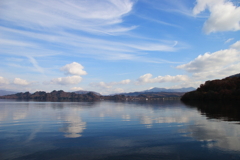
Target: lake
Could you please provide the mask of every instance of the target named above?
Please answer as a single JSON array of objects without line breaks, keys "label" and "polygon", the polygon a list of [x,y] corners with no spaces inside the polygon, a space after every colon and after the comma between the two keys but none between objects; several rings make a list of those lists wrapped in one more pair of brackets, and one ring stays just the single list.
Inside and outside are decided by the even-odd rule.
[{"label": "lake", "polygon": [[56,160],[89,160],[93,159],[102,160],[128,159],[135,160],[145,159],[178,160],[211,160],[215,159],[222,160],[240,160],[240,128],[239,113],[235,109],[231,110],[228,106],[221,114],[218,109],[209,111],[208,107],[199,108],[193,105],[186,105],[177,100],[167,101],[145,102],[113,102],[109,101],[93,102],[43,102],[0,100],[0,160],[43,160],[47,159]]}]

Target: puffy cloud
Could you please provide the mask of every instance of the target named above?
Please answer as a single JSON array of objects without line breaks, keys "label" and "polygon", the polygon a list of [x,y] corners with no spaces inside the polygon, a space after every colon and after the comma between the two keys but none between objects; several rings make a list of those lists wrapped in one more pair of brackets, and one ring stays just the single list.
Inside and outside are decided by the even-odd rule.
[{"label": "puffy cloud", "polygon": [[127,80],[123,80],[119,82],[114,82],[106,83],[104,82],[94,83],[89,84],[94,87],[98,87],[106,89],[112,88],[114,85],[125,85],[130,83],[132,81],[129,79],[125,79]]},{"label": "puffy cloud", "polygon": [[116,88],[112,91],[115,93],[123,93],[124,91],[124,89],[120,88]]},{"label": "puffy cloud", "polygon": [[130,81],[128,78],[127,80],[123,80],[119,82],[113,82],[107,83],[103,82],[95,83],[90,83],[89,85],[92,87],[101,89],[101,92],[99,93],[103,94],[101,95],[108,94],[123,93],[124,91],[124,89],[120,88],[113,87],[116,85],[122,85],[129,84],[130,82]]},{"label": "puffy cloud", "polygon": [[118,84],[128,84],[132,81],[129,79],[125,79],[127,80],[123,80]]},{"label": "puffy cloud", "polygon": [[186,70],[189,72],[201,72],[207,70],[216,70],[220,68],[222,68],[222,66],[225,66],[236,61],[238,61],[239,56],[239,52],[237,50],[233,49],[225,49],[227,50],[222,50],[212,53],[205,53],[204,55],[200,55],[195,59],[192,61],[188,63],[183,65],[177,66],[177,68]]},{"label": "puffy cloud", "polygon": [[[50,83],[51,84],[68,85],[77,84],[81,82],[82,81],[82,77],[79,76],[81,75],[85,75],[88,73],[82,69],[85,68],[80,64],[76,62],[75,62],[68,64],[60,68],[60,70],[64,72],[65,74],[70,75],[72,76],[65,77],[61,77],[52,79]],[[77,87],[73,87],[72,90],[79,90],[79,88]],[[82,89],[81,87],[80,90]]]},{"label": "puffy cloud", "polygon": [[232,45],[231,44],[231,48],[236,49],[240,51],[240,41],[238,41]]},{"label": "puffy cloud", "polygon": [[172,82],[176,82],[187,81],[188,79],[189,78],[185,75],[180,75],[172,76],[168,75],[164,76],[160,76],[153,78],[152,79],[152,74],[148,73],[149,74],[146,74],[142,76],[141,76],[137,79],[137,83],[135,84],[151,83],[157,83]]},{"label": "puffy cloud", "polygon": [[9,82],[6,78],[2,77],[0,77],[0,84],[9,84]]},{"label": "puffy cloud", "polygon": [[85,75],[88,73],[82,69],[84,69],[84,67],[82,65],[76,62],[74,62],[69,64],[68,64],[64,66],[61,68],[59,69],[62,71],[66,74],[69,75]]},{"label": "puffy cloud", "polygon": [[234,74],[239,73],[240,63],[240,51],[239,51],[233,48],[239,48],[240,44],[239,41],[232,45],[230,49],[221,50],[213,53],[205,53],[204,55],[200,55],[192,61],[186,64],[180,65],[176,67],[179,69],[183,69],[191,73],[193,73],[193,76],[197,78],[223,78],[230,75]]},{"label": "puffy cloud", "polygon": [[31,84],[25,80],[19,78],[15,78],[13,82],[13,83],[17,85],[21,85],[25,86]]},{"label": "puffy cloud", "polygon": [[81,82],[82,80],[83,79],[79,76],[70,76],[68,77],[63,77],[52,79],[50,83],[53,84],[66,85],[77,84]]},{"label": "puffy cloud", "polygon": [[235,31],[240,30],[240,7],[234,6],[235,5],[231,2],[227,0],[197,0],[197,3],[193,10],[193,13],[196,15],[203,11],[207,9],[210,11],[210,15],[208,19],[205,23],[203,28],[206,33],[208,34],[212,32],[223,31]]}]

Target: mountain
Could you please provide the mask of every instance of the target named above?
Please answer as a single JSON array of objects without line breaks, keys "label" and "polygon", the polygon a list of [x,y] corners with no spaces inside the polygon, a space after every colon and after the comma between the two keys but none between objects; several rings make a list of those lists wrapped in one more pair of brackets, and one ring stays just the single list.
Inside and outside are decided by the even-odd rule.
[{"label": "mountain", "polygon": [[156,88],[153,88],[148,90],[142,91],[144,92],[187,92],[195,90],[196,88],[191,87],[187,88],[172,89],[160,88],[154,87]]},{"label": "mountain", "polygon": [[55,90],[50,93],[47,93],[43,91],[39,91],[32,94],[28,92],[22,93],[18,93],[10,95],[2,96],[0,98],[3,99],[18,99],[31,100],[48,101],[70,101],[74,100],[81,101],[91,101],[100,100],[100,96],[95,94],[92,92],[86,93],[88,94],[77,94],[73,92],[65,92],[61,90],[57,91],[56,92]]},{"label": "mountain", "polygon": [[136,92],[125,93],[121,93],[118,95],[133,96],[138,96],[143,94],[146,95],[150,95],[156,93],[168,93],[169,96],[170,94],[174,95],[178,93],[183,93],[195,90],[196,89],[192,87],[186,88],[173,89],[159,88],[156,87],[148,90],[147,90]]},{"label": "mountain", "polygon": [[240,77],[240,73],[238,74],[237,74],[227,77],[228,78],[236,77]]},{"label": "mountain", "polygon": [[141,101],[162,100],[166,98],[169,99],[178,99],[185,93],[181,92],[145,92],[145,94],[139,94],[136,96],[117,95],[107,96],[103,96],[96,94],[93,92],[89,92],[85,94],[78,94],[74,92],[65,92],[62,90],[56,91],[54,90],[53,92],[47,93],[43,91],[39,91],[32,94],[28,92],[22,93],[18,93],[10,95],[0,96],[0,99],[10,99],[27,100],[48,101],[93,101],[104,100],[125,101],[134,101],[136,100]]},{"label": "mountain", "polygon": [[90,91],[81,90],[73,92],[77,94],[82,94],[93,93],[97,95],[101,96],[101,94],[93,91]]},{"label": "mountain", "polygon": [[215,80],[207,81],[203,84],[201,84],[199,88],[197,90],[186,93],[182,96],[181,100],[183,101],[187,101],[196,100],[201,101],[220,100],[227,100],[231,101],[240,100],[240,78],[239,74],[237,75],[229,76],[229,77],[219,80]]},{"label": "mountain", "polygon": [[4,90],[0,90],[0,96],[9,95],[17,93],[18,92],[8,91]]}]

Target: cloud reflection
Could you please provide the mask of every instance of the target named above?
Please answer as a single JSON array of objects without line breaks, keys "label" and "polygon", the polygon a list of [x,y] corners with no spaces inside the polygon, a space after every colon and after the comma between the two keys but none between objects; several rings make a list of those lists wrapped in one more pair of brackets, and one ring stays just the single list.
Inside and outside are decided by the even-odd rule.
[{"label": "cloud reflection", "polygon": [[202,147],[206,147],[210,148],[214,146],[222,149],[240,151],[240,129],[239,124],[229,124],[228,122],[218,121],[201,120],[201,121],[196,122],[195,125],[192,125],[186,130],[191,133],[190,136],[200,141],[206,142],[208,143]]},{"label": "cloud reflection", "polygon": [[129,114],[125,114],[123,115],[122,116],[122,121],[130,121],[131,120],[131,116]]},{"label": "cloud reflection", "polygon": [[18,120],[25,119],[27,116],[28,114],[29,113],[24,110],[19,110],[14,112],[13,113],[13,120]]},{"label": "cloud reflection", "polygon": [[66,116],[65,115],[64,120],[65,120],[64,125],[60,130],[61,131],[67,134],[63,135],[68,138],[75,138],[83,136],[81,134],[86,128],[86,122],[83,122],[80,116],[76,114],[70,114]]},{"label": "cloud reflection", "polygon": [[147,116],[143,115],[145,116],[141,116],[140,119],[140,123],[145,125],[147,128],[151,128],[153,123],[153,119],[151,117]]}]

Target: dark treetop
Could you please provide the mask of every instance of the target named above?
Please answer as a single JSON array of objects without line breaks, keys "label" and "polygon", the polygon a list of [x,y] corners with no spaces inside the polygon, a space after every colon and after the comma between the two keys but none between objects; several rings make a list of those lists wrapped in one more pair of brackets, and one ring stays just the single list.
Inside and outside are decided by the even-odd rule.
[{"label": "dark treetop", "polygon": [[213,100],[240,100],[240,77],[238,76],[231,76],[220,80],[218,80],[206,81],[205,84],[201,84],[199,88],[197,90],[189,92],[184,94],[181,99],[182,101],[199,100],[203,101]]}]

